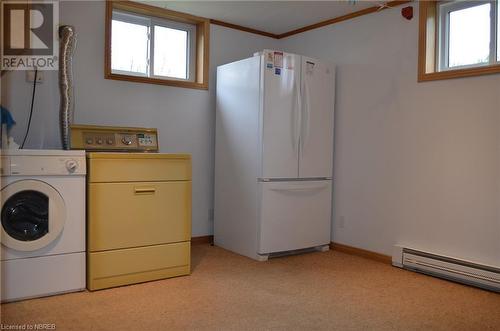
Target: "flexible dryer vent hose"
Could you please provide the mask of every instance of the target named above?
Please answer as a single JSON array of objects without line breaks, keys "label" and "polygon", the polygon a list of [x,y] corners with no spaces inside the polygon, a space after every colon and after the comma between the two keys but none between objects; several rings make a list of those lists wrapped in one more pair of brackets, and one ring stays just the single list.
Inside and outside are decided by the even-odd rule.
[{"label": "flexible dryer vent hose", "polygon": [[72,26],[64,25],[59,28],[59,37],[60,41],[59,52],[59,71],[60,101],[60,120],[62,143],[63,149],[68,150],[70,147],[70,135],[69,128],[73,121],[74,105],[73,85],[72,66],[72,59],[76,44],[76,39],[75,28]]}]

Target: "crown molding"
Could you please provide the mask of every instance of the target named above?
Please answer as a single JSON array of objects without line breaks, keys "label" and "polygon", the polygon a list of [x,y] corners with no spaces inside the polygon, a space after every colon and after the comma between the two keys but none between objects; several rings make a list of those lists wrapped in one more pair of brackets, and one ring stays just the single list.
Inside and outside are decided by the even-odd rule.
[{"label": "crown molding", "polygon": [[286,38],[287,37],[298,34],[315,29],[334,24],[344,21],[352,19],[369,14],[379,12],[383,10],[388,9],[412,2],[411,0],[409,1],[393,1],[387,2],[382,6],[375,6],[354,12],[334,18],[323,21],[300,28],[283,33],[278,35],[278,39]]},{"label": "crown molding", "polygon": [[373,6],[368,8],[330,19],[296,29],[280,34],[276,34],[247,27],[214,19],[210,19],[210,23],[213,24],[222,26],[233,29],[255,34],[275,39],[281,39],[315,29],[334,24],[369,14],[378,12],[412,2],[413,0],[407,1],[390,1],[381,6]]},{"label": "crown molding", "polygon": [[279,39],[279,35],[268,32],[263,31],[235,24],[222,21],[213,19],[210,19],[210,23],[213,24],[233,29],[251,33],[259,35],[276,39]]}]

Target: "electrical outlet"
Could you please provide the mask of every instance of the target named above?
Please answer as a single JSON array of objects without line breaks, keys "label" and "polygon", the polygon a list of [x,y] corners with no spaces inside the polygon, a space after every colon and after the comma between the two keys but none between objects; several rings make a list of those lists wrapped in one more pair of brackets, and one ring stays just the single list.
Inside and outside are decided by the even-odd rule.
[{"label": "electrical outlet", "polygon": [[338,227],[340,228],[344,228],[345,226],[345,216],[340,216],[339,218]]},{"label": "electrical outlet", "polygon": [[[33,70],[30,70],[26,71],[26,81],[29,82],[33,82],[35,77],[35,71]],[[39,70],[37,73],[37,82],[35,83],[42,83],[44,79],[44,72]]]}]

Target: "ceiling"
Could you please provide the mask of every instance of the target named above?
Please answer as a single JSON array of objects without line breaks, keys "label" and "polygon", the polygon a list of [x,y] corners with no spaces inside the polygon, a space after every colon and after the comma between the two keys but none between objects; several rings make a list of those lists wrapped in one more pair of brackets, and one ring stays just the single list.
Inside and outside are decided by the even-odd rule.
[{"label": "ceiling", "polygon": [[332,18],[337,17],[370,7],[380,5],[384,1],[362,1],[364,0],[352,1],[345,0],[341,1],[147,1],[147,3],[153,5],[198,16],[214,19],[275,34],[279,34]]}]

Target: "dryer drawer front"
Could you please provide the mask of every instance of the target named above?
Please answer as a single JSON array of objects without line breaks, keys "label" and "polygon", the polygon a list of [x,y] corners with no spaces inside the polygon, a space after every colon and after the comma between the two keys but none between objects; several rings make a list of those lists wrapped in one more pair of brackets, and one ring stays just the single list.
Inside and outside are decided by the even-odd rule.
[{"label": "dryer drawer front", "polygon": [[97,158],[88,160],[88,182],[126,182],[157,181],[180,180],[191,180],[191,162],[189,158],[175,158],[171,159],[165,158],[133,158],[132,155],[130,159],[118,158]]},{"label": "dryer drawer front", "polygon": [[106,250],[162,244],[190,240],[191,230],[191,182],[185,181],[178,182],[151,182],[129,183],[91,183],[88,187],[88,250],[92,252]]},{"label": "dryer drawer front", "polygon": [[190,242],[176,243],[152,246],[117,250],[101,252],[88,253],[88,263],[87,286],[89,290],[95,290],[124,285],[190,274]]}]

